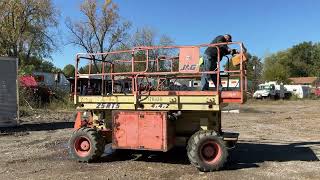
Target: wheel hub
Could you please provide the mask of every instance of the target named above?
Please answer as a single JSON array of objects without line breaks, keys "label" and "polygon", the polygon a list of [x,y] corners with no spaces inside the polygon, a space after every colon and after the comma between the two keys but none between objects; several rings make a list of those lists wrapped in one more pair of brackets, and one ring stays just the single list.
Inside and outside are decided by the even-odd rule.
[{"label": "wheel hub", "polygon": [[89,150],[90,148],[90,143],[87,141],[82,141],[80,145],[81,149],[85,151]]},{"label": "wheel hub", "polygon": [[207,147],[204,147],[203,151],[203,155],[208,158],[212,157],[213,155],[214,157],[215,151],[214,147],[210,146],[205,146]]},{"label": "wheel hub", "polygon": [[79,155],[77,156],[83,157],[87,156],[90,152],[91,147],[90,142],[90,140],[85,137],[79,137],[75,142],[74,146],[75,152]]},{"label": "wheel hub", "polygon": [[216,142],[212,141],[210,141],[203,144],[200,150],[200,156],[204,162],[209,163],[209,164],[214,163],[219,159],[221,155],[219,146]]}]

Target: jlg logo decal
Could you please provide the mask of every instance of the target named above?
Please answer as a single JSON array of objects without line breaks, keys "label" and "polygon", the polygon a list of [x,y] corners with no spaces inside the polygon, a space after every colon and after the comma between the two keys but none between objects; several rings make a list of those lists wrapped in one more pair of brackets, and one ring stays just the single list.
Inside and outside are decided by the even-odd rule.
[{"label": "jlg logo decal", "polygon": [[196,70],[197,66],[196,64],[192,64],[188,65],[190,64],[186,64],[179,70],[184,71],[192,71]]}]

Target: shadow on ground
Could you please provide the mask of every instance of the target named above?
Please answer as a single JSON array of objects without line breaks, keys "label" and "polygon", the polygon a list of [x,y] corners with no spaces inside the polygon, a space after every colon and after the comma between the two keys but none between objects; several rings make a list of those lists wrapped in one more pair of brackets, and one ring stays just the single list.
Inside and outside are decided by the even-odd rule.
[{"label": "shadow on ground", "polygon": [[14,133],[26,132],[31,131],[43,131],[56,130],[60,129],[73,128],[74,122],[53,122],[51,123],[44,123],[26,124],[22,124],[18,126],[14,127],[4,128],[0,128],[0,136],[3,135],[10,135]]},{"label": "shadow on ground", "polygon": [[[236,149],[229,152],[230,155],[228,164],[226,166],[225,170],[231,170],[251,168],[258,168],[259,164],[267,161],[276,162],[303,161],[319,161],[317,156],[309,146],[314,145],[319,145],[320,147],[320,142],[306,142],[294,143],[282,145],[253,143],[246,142],[242,142],[237,145]],[[190,164],[187,157],[185,148],[175,148],[166,153],[154,152],[128,151],[126,151],[102,158],[100,162],[121,161],[130,160],[150,162],[154,162],[174,164]]]},{"label": "shadow on ground", "polygon": [[262,163],[267,161],[276,162],[302,161],[320,161],[314,152],[309,146],[316,145],[320,146],[320,142],[303,142],[284,144],[279,145],[271,144],[264,144],[250,143],[244,142],[242,143],[238,143],[237,148],[233,150],[230,154],[231,154],[230,160],[228,164],[227,169],[239,169],[255,167],[259,167],[259,163]]}]

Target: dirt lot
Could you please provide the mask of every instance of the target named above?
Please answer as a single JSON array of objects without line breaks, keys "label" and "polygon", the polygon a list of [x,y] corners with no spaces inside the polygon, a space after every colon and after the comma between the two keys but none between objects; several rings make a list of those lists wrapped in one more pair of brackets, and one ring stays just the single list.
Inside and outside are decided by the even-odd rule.
[{"label": "dirt lot", "polygon": [[189,164],[184,149],[176,149],[168,153],[144,154],[125,157],[111,156],[104,157],[100,162],[92,164],[84,164],[73,161],[68,156],[67,142],[72,130],[72,112],[39,112],[33,116],[22,118],[21,126],[17,129],[1,130],[0,139],[0,179],[130,179],[249,179],[319,179],[320,175],[320,101],[303,101],[251,102],[240,106],[240,114],[223,113],[223,126],[225,130],[240,132],[240,139],[237,149],[232,152],[231,161],[223,171],[209,173],[201,173]]}]

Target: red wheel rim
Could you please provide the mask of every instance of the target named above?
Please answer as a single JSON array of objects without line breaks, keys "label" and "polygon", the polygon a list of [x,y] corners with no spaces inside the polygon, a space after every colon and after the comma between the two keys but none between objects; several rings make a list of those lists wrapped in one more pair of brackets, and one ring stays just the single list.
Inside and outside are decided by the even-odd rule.
[{"label": "red wheel rim", "polygon": [[78,137],[75,141],[74,145],[74,149],[78,156],[83,157],[85,157],[89,155],[91,148],[91,144],[89,139],[85,137],[81,136],[82,137]]},{"label": "red wheel rim", "polygon": [[208,142],[203,143],[200,148],[200,157],[202,160],[203,161],[209,164],[215,164],[221,158],[222,152],[220,145],[216,142],[212,141],[208,141]]}]

